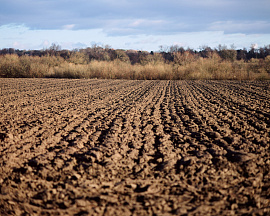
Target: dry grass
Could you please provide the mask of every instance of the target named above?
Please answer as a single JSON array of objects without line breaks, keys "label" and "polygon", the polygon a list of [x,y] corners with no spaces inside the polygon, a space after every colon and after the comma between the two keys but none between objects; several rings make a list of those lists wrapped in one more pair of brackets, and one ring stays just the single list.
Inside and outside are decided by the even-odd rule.
[{"label": "dry grass", "polygon": [[90,78],[113,79],[132,79],[153,80],[190,79],[206,79],[223,80],[227,79],[234,80],[263,80],[270,79],[270,55],[264,60],[253,59],[249,62],[239,61],[224,61],[215,53],[207,58],[196,58],[185,53],[176,55],[174,62],[166,63],[160,58],[151,59],[141,64],[132,65],[129,61],[121,61],[121,59],[117,59],[112,61],[100,61],[94,60],[89,63],[80,56],[74,56],[68,61],[67,61],[60,57],[50,56],[39,57],[25,56],[19,57],[16,55],[8,55],[0,56],[0,77],[43,77],[66,78]]}]

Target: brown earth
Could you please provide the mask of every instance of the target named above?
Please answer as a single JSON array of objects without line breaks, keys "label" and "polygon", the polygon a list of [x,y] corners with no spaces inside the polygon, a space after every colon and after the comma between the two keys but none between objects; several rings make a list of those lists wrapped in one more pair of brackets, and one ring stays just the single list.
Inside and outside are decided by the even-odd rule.
[{"label": "brown earth", "polygon": [[0,79],[0,215],[270,215],[270,82],[204,81],[144,81],[98,80],[32,79]]}]

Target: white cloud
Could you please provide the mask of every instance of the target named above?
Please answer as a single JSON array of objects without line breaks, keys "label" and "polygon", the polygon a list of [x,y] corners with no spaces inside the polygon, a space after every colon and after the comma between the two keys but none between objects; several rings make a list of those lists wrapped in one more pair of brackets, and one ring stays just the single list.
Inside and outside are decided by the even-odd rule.
[{"label": "white cloud", "polygon": [[160,40],[160,38],[159,37],[149,36],[151,37],[147,37],[143,39],[137,40],[139,41],[134,42],[134,44],[148,44],[146,45],[153,44],[157,44]]},{"label": "white cloud", "polygon": [[[64,49],[70,49],[87,47],[93,44],[105,45],[107,44],[116,49],[129,49],[153,51],[158,51],[160,45],[167,46],[176,45],[198,49],[200,46],[205,45],[215,48],[220,44],[229,46],[233,44],[238,48],[249,48],[251,44],[258,44],[259,48],[269,44],[270,34],[225,34],[221,31],[188,32],[182,33],[177,33],[169,35],[155,34],[139,34],[127,36],[126,35],[120,36],[108,36],[102,29],[88,30],[36,30],[15,28],[11,29],[7,28],[0,28],[0,35],[5,37],[0,37],[1,45],[0,49],[3,48],[12,47],[18,49],[38,49],[49,48],[52,43],[55,43],[59,45]],[[12,35],[12,38],[7,36]]]},{"label": "white cloud", "polygon": [[257,43],[253,44],[250,46],[255,49],[257,49],[259,47]]},{"label": "white cloud", "polygon": [[68,49],[70,50],[78,48],[76,49],[85,48],[87,47],[87,44],[78,42],[77,43],[71,42],[64,42],[60,43],[60,46],[64,49]]},{"label": "white cloud", "polygon": [[49,41],[48,40],[44,40],[41,45],[43,48],[47,48],[51,45]]},{"label": "white cloud", "polygon": [[12,43],[12,47],[18,49],[25,49],[25,45],[22,44],[16,41]]},{"label": "white cloud", "polygon": [[138,27],[157,26],[166,24],[166,21],[162,20],[152,20],[142,19],[138,19],[136,20],[131,22],[128,26],[131,27]]},{"label": "white cloud", "polygon": [[69,24],[67,25],[63,25],[62,28],[64,30],[70,30],[74,29],[75,25],[76,24]]}]

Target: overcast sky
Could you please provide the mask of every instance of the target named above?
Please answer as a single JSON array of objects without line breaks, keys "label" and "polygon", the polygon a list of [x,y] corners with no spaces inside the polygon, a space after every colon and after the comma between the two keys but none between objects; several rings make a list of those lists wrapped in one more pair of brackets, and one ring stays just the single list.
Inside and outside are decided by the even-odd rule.
[{"label": "overcast sky", "polygon": [[94,44],[103,45],[109,45],[113,48],[159,51],[159,45],[166,46],[177,45],[196,49],[205,45],[215,48],[220,44],[229,46],[233,43],[236,48],[249,48],[252,44],[256,44],[260,47],[270,44],[270,0],[154,0],[32,0],[0,0],[0,48],[35,49],[47,48],[53,43],[60,45],[63,49],[84,48]]}]

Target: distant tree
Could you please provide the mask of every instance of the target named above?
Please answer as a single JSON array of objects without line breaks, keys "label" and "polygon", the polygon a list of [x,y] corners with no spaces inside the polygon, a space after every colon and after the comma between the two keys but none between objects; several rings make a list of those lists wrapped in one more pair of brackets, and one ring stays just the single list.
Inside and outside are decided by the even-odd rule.
[{"label": "distant tree", "polygon": [[90,62],[92,60],[96,60],[100,61],[105,60],[107,61],[111,60],[111,50],[109,46],[107,45],[106,44],[105,49],[102,47],[96,44],[93,44],[92,47],[89,47],[83,50],[83,52],[87,54]]},{"label": "distant tree", "polygon": [[173,53],[174,61],[175,64],[182,65],[182,66],[187,65],[195,61],[196,59],[196,54],[195,56],[192,52],[188,51],[183,51],[185,52],[177,52]]},{"label": "distant tree", "polygon": [[153,52],[152,54],[147,52],[139,52],[139,63],[143,65],[150,64],[151,64],[155,65],[160,63],[164,63],[165,61],[161,53],[155,53]]},{"label": "distant tree", "polygon": [[237,50],[237,60],[242,60],[247,61],[247,51],[244,47],[244,49]]},{"label": "distant tree", "polygon": [[49,49],[55,51],[60,51],[61,50],[61,46],[54,43],[53,42]]},{"label": "distant tree", "polygon": [[162,45],[160,45],[159,48],[159,52],[161,53],[165,52],[169,52],[169,50],[168,46]]},{"label": "distant tree", "polygon": [[135,50],[127,50],[126,53],[128,56],[132,65],[139,63],[139,52]]},{"label": "distant tree", "polygon": [[265,57],[270,56],[270,45],[266,45],[268,46],[264,46],[264,49]]},{"label": "distant tree", "polygon": [[177,52],[184,53],[185,51],[184,47],[178,45],[174,45],[169,48],[169,52],[173,53]]},{"label": "distant tree", "polygon": [[204,45],[198,48],[201,50],[199,52],[200,56],[204,58],[210,58],[213,54],[214,50],[212,50],[212,48],[206,45]]},{"label": "distant tree", "polygon": [[9,49],[8,53],[11,54],[15,54],[15,49],[13,48],[9,48]]},{"label": "distant tree", "polygon": [[72,52],[68,50],[61,50],[60,52],[60,56],[66,60],[70,58]]},{"label": "distant tree", "polygon": [[162,52],[160,53],[165,61],[166,62],[173,62],[174,60],[174,58],[173,53],[169,52]]},{"label": "distant tree", "polygon": [[223,60],[234,62],[235,61],[237,56],[237,52],[234,48],[234,45],[231,46],[231,49],[228,49],[226,45],[219,45],[218,48],[218,53]]},{"label": "distant tree", "polygon": [[52,43],[52,44],[49,48],[49,49],[45,51],[50,55],[53,56],[57,55],[57,52],[58,54],[61,49],[61,46],[59,45],[54,44],[56,43]]},{"label": "distant tree", "polygon": [[257,60],[258,56],[258,53],[257,44],[253,44],[250,46],[249,55],[249,59],[256,58]]},{"label": "distant tree", "polygon": [[138,54],[139,62],[141,65],[145,65],[149,62],[148,57],[149,53],[145,51],[139,51]]},{"label": "distant tree", "polygon": [[68,61],[75,64],[87,64],[89,59],[86,53],[78,51],[79,52],[72,52]]},{"label": "distant tree", "polygon": [[125,50],[118,49],[116,50],[115,51],[115,59],[125,62],[130,63],[130,61],[129,57],[126,53]]}]

